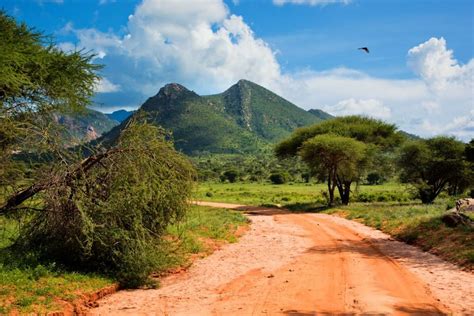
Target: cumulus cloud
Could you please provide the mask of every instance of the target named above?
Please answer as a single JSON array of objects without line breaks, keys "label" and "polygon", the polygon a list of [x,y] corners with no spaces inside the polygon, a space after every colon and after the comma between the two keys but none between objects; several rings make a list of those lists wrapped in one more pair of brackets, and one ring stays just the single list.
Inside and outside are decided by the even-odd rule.
[{"label": "cumulus cloud", "polygon": [[178,81],[192,85],[201,82],[198,88],[203,89],[207,86],[212,86],[217,90],[227,87],[238,78],[245,78],[269,85],[273,79],[280,77],[280,67],[272,50],[263,40],[256,38],[250,27],[244,22],[242,17],[230,14],[225,4],[220,0],[202,0],[190,2],[183,0],[145,0],[136,9],[133,15],[129,16],[127,28],[129,33],[121,37],[111,33],[104,33],[94,29],[86,29],[74,30],[81,46],[93,49],[103,59],[110,55],[110,59],[130,65],[132,73],[129,82],[141,81],[135,88],[140,89],[147,94],[153,93],[159,85],[169,81]]},{"label": "cumulus cloud", "polygon": [[353,114],[369,116],[382,119],[387,119],[391,117],[391,109],[384,105],[382,101],[374,99],[365,99],[367,100],[350,98],[350,99],[343,100],[332,106],[324,106],[323,109],[329,111],[337,116],[353,115]]},{"label": "cumulus cloud", "polygon": [[337,3],[348,4],[353,0],[273,0],[273,4],[281,6],[286,4],[307,5],[313,6],[322,5],[334,4]]},{"label": "cumulus cloud", "polygon": [[119,91],[120,87],[120,85],[112,83],[108,79],[104,78],[103,78],[99,80],[95,87],[95,91],[99,93],[108,93],[115,92]]},{"label": "cumulus cloud", "polygon": [[94,29],[75,29],[69,24],[68,31],[74,33],[78,41],[74,45],[66,43],[61,44],[64,49],[73,47],[93,49],[102,63],[108,66],[104,70],[106,78],[113,78],[114,83],[101,83],[101,92],[119,91],[113,102],[116,106],[121,100],[126,106],[136,102],[137,106],[150,96],[155,94],[162,85],[169,82],[178,82],[202,94],[220,92],[242,78],[254,81],[274,91],[303,108],[323,108],[334,115],[363,114],[389,120],[407,131],[429,137],[434,133],[448,133],[465,139],[474,136],[471,128],[474,97],[472,92],[474,59],[462,66],[454,57],[443,38],[432,38],[408,51],[407,63],[418,77],[410,79],[386,79],[370,76],[363,72],[342,67],[318,72],[309,70],[290,73],[282,71],[275,53],[266,42],[257,37],[242,17],[232,14],[222,0],[144,0],[129,17],[125,33],[104,32]]},{"label": "cumulus cloud", "polygon": [[458,84],[473,87],[474,65],[473,59],[466,65],[460,65],[457,60],[453,58],[453,51],[446,48],[446,39],[442,38],[432,38],[425,42],[415,47],[411,48],[408,52],[408,64],[411,69],[425,81],[428,86],[434,90],[442,90],[448,87],[449,84]]}]

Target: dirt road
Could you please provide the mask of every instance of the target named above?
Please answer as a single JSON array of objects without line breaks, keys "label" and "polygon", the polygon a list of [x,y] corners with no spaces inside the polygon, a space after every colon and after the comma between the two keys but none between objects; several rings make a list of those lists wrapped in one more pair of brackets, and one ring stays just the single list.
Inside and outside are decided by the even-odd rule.
[{"label": "dirt road", "polygon": [[366,314],[413,315],[474,314],[474,276],[416,248],[391,240],[387,235],[357,223],[340,218],[323,214],[294,214],[272,209],[258,208],[247,208],[241,205],[217,203],[202,203],[211,206],[246,210],[252,222],[251,229],[237,243],[228,245],[194,264],[188,272],[164,279],[162,288],[155,290],[122,291],[99,301],[99,307],[89,312],[95,315],[116,315],[120,314],[147,315],[328,315],[338,314],[351,315]]}]

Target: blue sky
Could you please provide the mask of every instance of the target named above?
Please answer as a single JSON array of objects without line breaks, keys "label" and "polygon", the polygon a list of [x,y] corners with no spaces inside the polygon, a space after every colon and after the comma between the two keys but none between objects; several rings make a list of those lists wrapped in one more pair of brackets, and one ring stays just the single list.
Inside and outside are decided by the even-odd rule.
[{"label": "blue sky", "polygon": [[[474,137],[474,60],[474,1],[462,0],[439,1],[429,0],[243,0],[236,1],[208,0],[141,0],[137,1],[89,0],[20,0],[16,1],[0,0],[0,6],[19,20],[55,36],[58,46],[65,50],[84,48],[99,53],[95,61],[104,64],[104,79],[98,87],[95,107],[103,111],[110,111],[117,108],[135,108],[167,82],[179,82],[201,94],[220,92],[241,78],[252,80],[278,93],[303,108],[321,108],[336,115],[365,114],[396,123],[405,130],[425,136],[450,134],[466,140]],[[366,54],[356,49],[361,46],[368,46],[372,53]]]}]

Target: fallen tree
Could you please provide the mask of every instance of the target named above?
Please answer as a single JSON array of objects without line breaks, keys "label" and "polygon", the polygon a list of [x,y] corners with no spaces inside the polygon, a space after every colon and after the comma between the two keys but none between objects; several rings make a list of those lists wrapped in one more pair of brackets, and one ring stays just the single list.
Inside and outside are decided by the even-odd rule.
[{"label": "fallen tree", "polygon": [[[69,268],[106,273],[118,278],[123,286],[134,287],[146,282],[149,274],[160,264],[160,252],[161,237],[168,224],[182,217],[188,205],[195,173],[187,158],[175,151],[173,145],[165,139],[164,133],[158,128],[145,123],[133,123],[125,129],[114,147],[91,156],[69,167],[60,167],[50,170],[48,178],[21,191],[12,196],[1,209],[1,213],[7,214],[16,210],[31,210],[31,217],[21,229],[19,238],[13,247],[23,252],[34,253],[42,261],[51,261]],[[39,195],[40,204],[31,209],[26,202]]]}]

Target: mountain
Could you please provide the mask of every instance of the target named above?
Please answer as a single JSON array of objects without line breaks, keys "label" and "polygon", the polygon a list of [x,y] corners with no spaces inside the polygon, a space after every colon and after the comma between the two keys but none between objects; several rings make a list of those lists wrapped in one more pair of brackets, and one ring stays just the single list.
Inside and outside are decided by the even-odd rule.
[{"label": "mountain", "polygon": [[312,114],[322,120],[326,120],[329,119],[334,118],[334,116],[328,113],[323,111],[324,110],[316,109],[311,109],[307,111]]},{"label": "mountain", "polygon": [[[150,98],[143,104],[138,112],[146,114],[152,122],[172,132],[175,146],[186,154],[195,155],[205,153],[245,153],[256,152],[268,149],[270,145],[286,137],[296,128],[316,123],[323,119],[300,108],[265,88],[246,80],[241,80],[222,93],[213,95],[201,96],[179,84],[175,83],[167,84],[154,96]],[[133,115],[104,136],[101,140],[106,142],[114,140],[128,121],[139,113]]]},{"label": "mountain", "polygon": [[68,145],[75,145],[84,141],[90,141],[99,137],[103,134],[111,130],[111,129],[120,123],[111,119],[102,113],[91,109],[86,109],[84,112],[72,114],[54,114],[55,121],[64,127],[65,133],[64,137]]},{"label": "mountain", "polygon": [[111,119],[120,123],[127,119],[128,117],[132,115],[135,111],[128,111],[121,109],[122,110],[118,110],[111,113],[106,113],[105,115]]}]

